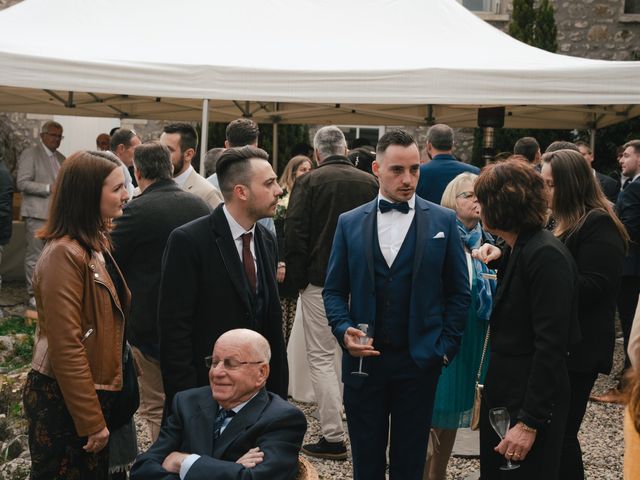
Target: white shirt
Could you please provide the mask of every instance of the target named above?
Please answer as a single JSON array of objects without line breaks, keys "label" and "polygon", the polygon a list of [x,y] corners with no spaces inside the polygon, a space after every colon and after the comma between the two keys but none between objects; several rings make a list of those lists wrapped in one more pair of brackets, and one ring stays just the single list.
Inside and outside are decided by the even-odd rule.
[{"label": "white shirt", "polygon": [[225,203],[223,206],[223,210],[230,228],[232,237],[234,241],[241,263],[243,262],[243,256],[242,252],[243,248],[243,244],[242,235],[246,233],[252,233],[250,245],[250,250],[253,258],[256,275],[258,271],[255,250],[255,223],[249,231],[245,230],[233,217],[228,210]]},{"label": "white shirt", "polygon": [[183,188],[185,183],[187,179],[191,174],[194,170],[192,165],[190,165],[186,170],[174,178],[174,180],[178,185],[181,188]]},{"label": "white shirt", "polygon": [[[188,472],[191,467],[201,456],[197,454],[191,454],[183,460],[181,465],[179,475],[181,480],[184,480]],[[231,409],[237,415],[240,411],[245,406],[257,395],[258,391],[248,400],[246,402],[242,403]],[[232,419],[232,417],[227,417],[220,430],[220,434],[222,434]]]},{"label": "white shirt", "polygon": [[[407,214],[394,210],[382,214],[377,206],[377,226],[378,238],[380,249],[389,267],[392,265],[403,243],[415,215],[415,193],[407,202],[410,209]],[[378,203],[382,199],[394,203],[379,192],[378,199]]]}]

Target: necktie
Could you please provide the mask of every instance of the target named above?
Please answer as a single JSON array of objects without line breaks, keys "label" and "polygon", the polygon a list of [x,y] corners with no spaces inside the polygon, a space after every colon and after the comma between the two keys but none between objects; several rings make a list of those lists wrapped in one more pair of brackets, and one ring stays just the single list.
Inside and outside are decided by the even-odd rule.
[{"label": "necktie", "polygon": [[243,246],[242,253],[244,267],[245,273],[251,289],[252,293],[256,293],[256,287],[257,283],[255,266],[253,256],[250,249],[250,245],[252,237],[252,233],[250,232],[242,235]]},{"label": "necktie", "polygon": [[216,417],[213,428],[213,442],[215,447],[215,443],[220,436],[221,435],[221,431],[226,419],[232,417],[237,413],[231,410],[220,409]]},{"label": "necktie", "polygon": [[621,190],[623,190],[627,187],[630,182],[630,180],[628,180],[624,182],[621,187]]},{"label": "necktie", "polygon": [[393,203],[387,201],[383,199],[380,199],[379,204],[379,208],[381,213],[383,214],[392,210],[396,210],[404,214],[406,214],[409,212],[410,208],[407,202],[403,202]]},{"label": "necktie", "polygon": [[52,168],[54,174],[54,178],[57,177],[57,176],[60,166],[55,155],[56,154],[53,154],[49,156],[49,157]]}]

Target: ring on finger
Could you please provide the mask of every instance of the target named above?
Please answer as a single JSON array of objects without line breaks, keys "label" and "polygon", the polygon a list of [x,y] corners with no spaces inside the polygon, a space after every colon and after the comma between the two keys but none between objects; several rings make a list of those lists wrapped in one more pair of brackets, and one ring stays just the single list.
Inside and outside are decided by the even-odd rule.
[{"label": "ring on finger", "polygon": [[506,455],[511,456],[515,455],[514,454],[514,452],[510,452],[508,451],[507,450]]}]

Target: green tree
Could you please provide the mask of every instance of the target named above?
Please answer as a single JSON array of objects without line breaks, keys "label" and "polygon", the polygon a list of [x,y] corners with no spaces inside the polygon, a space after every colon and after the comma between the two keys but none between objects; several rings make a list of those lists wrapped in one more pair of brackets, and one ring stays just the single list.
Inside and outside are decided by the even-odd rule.
[{"label": "green tree", "polygon": [[547,51],[554,53],[557,51],[557,29],[554,14],[554,9],[549,0],[541,0],[541,1],[536,11],[534,27],[534,35],[532,45]]},{"label": "green tree", "polygon": [[531,45],[534,38],[534,28],[536,16],[536,12],[534,8],[534,0],[513,0],[513,9],[512,18],[508,30],[509,35],[523,42]]}]

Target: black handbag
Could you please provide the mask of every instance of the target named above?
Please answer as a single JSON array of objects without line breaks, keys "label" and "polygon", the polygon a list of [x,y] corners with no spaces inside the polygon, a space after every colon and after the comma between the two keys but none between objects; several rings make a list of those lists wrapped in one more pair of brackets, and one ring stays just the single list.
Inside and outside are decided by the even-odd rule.
[{"label": "black handbag", "polygon": [[139,407],[140,400],[138,386],[137,373],[133,358],[133,353],[130,347],[127,343],[123,353],[123,358],[122,362],[123,368],[123,381],[122,390],[118,392],[114,392],[114,397],[107,420],[107,426],[110,431],[116,430],[129,422]]}]

